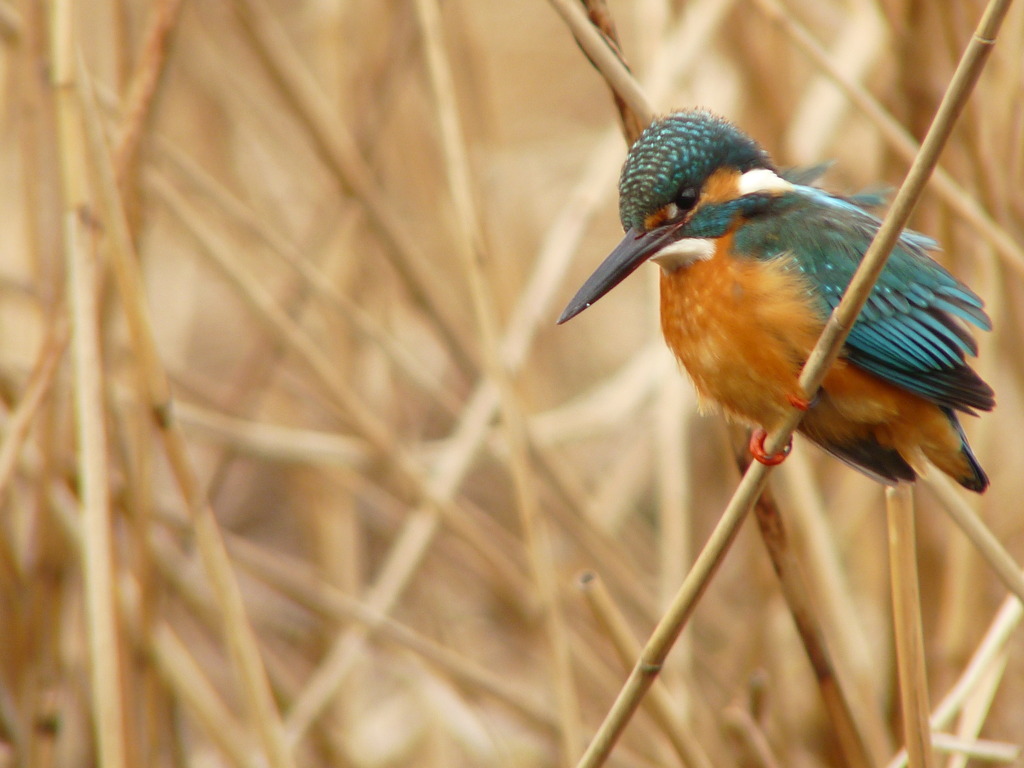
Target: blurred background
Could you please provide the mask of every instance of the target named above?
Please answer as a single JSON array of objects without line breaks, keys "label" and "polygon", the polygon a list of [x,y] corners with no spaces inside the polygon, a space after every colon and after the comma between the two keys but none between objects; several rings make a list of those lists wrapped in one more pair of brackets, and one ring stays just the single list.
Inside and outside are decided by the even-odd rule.
[{"label": "blurred background", "polygon": [[[615,183],[626,148],[610,96],[557,13],[543,0],[0,1],[0,627],[0,766],[572,766],[607,711],[627,674],[590,602],[613,602],[635,640],[645,640],[738,483],[729,430],[718,415],[704,415],[659,336],[655,269],[646,267],[593,309],[562,328],[553,322],[582,281],[619,239]],[[941,241],[941,261],[985,298],[996,330],[981,337],[977,369],[997,390],[997,411],[964,424],[993,485],[982,498],[921,482],[916,497],[926,659],[933,707],[954,691],[941,731],[987,740],[1006,765],[1024,739],[1024,641],[1005,588],[943,510],[950,503],[970,504],[1019,563],[1022,559],[1024,270],[1024,9],[1016,5],[912,222]],[[835,160],[822,184],[844,193],[899,185],[984,5],[899,0],[610,0],[625,55],[658,111],[702,104],[739,123],[785,167]],[[844,764],[815,677],[755,525],[746,524],[662,672],[670,723],[641,710],[608,763],[617,766],[815,766]],[[902,741],[893,647],[883,490],[801,440],[771,480],[828,646],[855,703],[871,765],[887,765]],[[175,399],[167,412],[163,375]]]}]

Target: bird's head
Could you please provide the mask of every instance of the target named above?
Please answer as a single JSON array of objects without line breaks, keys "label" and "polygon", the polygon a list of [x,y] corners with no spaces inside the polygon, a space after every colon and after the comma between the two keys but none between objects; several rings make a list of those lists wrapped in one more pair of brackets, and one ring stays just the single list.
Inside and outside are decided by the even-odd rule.
[{"label": "bird's head", "polygon": [[715,239],[724,236],[744,218],[765,210],[771,199],[793,187],[778,176],[769,156],[756,142],[727,121],[704,110],[678,112],[650,124],[629,151],[619,181],[619,209],[625,237],[578,291],[557,322],[564,323],[601,298],[645,261],[653,260],[668,273],[715,254]]}]

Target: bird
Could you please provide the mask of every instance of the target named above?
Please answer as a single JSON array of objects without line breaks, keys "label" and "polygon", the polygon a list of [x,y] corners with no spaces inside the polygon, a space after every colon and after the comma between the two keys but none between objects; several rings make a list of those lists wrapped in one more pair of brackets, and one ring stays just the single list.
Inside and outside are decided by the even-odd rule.
[{"label": "bird", "polygon": [[800,390],[799,373],[882,222],[870,211],[882,203],[881,195],[838,195],[810,183],[819,172],[780,171],[764,148],[729,121],[705,109],[691,109],[653,120],[627,153],[619,181],[619,213],[625,236],[581,287],[558,320],[559,325],[580,314],[648,260],[660,266],[660,318],[664,339],[695,386],[702,408],[720,409],[729,419],[753,427],[749,449],[756,460],[775,465],[788,455],[790,446],[770,455],[764,448],[765,435],[782,424],[794,406],[805,412],[797,431],[830,454],[884,485],[912,482],[933,465],[970,491],[983,492],[990,482],[966,439],[958,416],[994,409],[994,391],[965,361],[979,352],[969,325],[989,332],[992,325],[981,298],[928,254],[939,249],[933,238],[904,229],[840,352],[812,398]]}]

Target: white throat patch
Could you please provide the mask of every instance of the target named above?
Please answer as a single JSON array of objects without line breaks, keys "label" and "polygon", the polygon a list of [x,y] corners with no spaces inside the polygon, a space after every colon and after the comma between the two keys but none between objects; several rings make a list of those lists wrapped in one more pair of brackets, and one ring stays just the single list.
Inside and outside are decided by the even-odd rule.
[{"label": "white throat patch", "polygon": [[713,240],[698,238],[683,238],[666,246],[648,259],[658,264],[665,273],[671,273],[698,261],[710,260],[715,255],[716,245]]}]

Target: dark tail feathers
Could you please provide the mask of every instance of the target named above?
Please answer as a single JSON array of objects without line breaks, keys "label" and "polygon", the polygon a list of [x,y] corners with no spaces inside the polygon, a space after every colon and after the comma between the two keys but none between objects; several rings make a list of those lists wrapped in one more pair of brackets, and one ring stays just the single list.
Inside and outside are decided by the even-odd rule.
[{"label": "dark tail feathers", "polygon": [[[873,440],[862,440],[854,443],[840,444],[819,442],[811,435],[806,435],[822,448],[851,467],[885,485],[893,485],[901,481],[912,482],[916,480],[917,474],[897,450],[880,445]],[[949,420],[960,439],[960,451],[967,471],[954,477],[957,482],[968,490],[981,493],[988,487],[990,481],[971,449],[955,412],[948,408],[942,408],[943,413]]]},{"label": "dark tail feathers", "polygon": [[968,489],[979,493],[983,492],[989,485],[989,478],[973,453],[957,416],[953,410],[946,408],[944,412],[959,436],[961,443],[961,451],[970,471],[966,476],[955,478],[959,484]]}]

